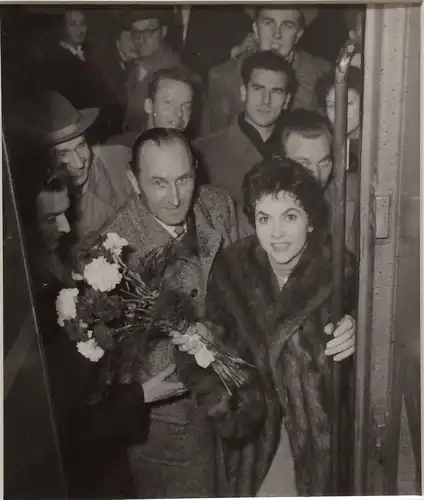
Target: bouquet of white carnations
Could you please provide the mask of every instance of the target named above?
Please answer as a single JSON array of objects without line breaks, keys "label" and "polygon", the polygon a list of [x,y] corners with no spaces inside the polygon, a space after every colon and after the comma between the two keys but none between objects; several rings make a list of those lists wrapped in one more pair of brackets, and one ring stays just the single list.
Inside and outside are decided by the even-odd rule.
[{"label": "bouquet of white carnations", "polygon": [[[63,289],[59,292],[56,302],[57,318],[58,324],[64,328],[71,340],[76,341],[77,350],[84,356],[94,362],[99,361],[108,350],[111,355],[108,363],[109,369],[108,377],[115,376],[109,371],[126,369],[123,365],[133,362],[135,350],[140,360],[147,353],[149,342],[164,335],[170,335],[173,330],[184,335],[196,319],[188,298],[165,289],[162,278],[166,267],[172,257],[172,245],[153,252],[146,257],[137,271],[130,269],[123,260],[123,252],[128,245],[128,241],[114,233],[108,233],[99,244],[93,247],[88,254],[82,275],[78,277],[83,286],[79,288]],[[239,387],[245,382],[246,378],[241,366],[251,366],[242,359],[227,352],[203,336],[200,340],[203,346],[195,356],[197,364],[205,369],[210,365],[219,376],[229,393],[235,387]],[[113,356],[118,351],[122,353],[118,356]]]}]

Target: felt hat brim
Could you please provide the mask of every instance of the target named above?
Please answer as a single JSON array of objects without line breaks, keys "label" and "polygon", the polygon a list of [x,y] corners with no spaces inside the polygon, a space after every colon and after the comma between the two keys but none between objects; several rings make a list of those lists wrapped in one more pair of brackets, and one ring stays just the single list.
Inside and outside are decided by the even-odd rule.
[{"label": "felt hat brim", "polygon": [[53,131],[47,134],[44,138],[45,142],[51,145],[56,145],[73,139],[83,134],[96,120],[100,112],[99,108],[87,108],[79,111],[79,120],[59,130]]}]

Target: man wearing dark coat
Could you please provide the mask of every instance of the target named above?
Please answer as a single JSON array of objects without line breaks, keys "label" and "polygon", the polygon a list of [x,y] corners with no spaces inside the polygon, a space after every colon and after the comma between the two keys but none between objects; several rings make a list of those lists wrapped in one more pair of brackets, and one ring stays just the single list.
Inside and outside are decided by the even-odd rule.
[{"label": "man wearing dark coat", "polygon": [[243,83],[239,91],[243,107],[239,115],[235,117],[229,127],[196,140],[194,144],[199,153],[201,165],[204,166],[211,184],[227,191],[235,201],[238,209],[240,232],[243,235],[253,232],[241,211],[242,199],[241,185],[245,174],[257,163],[279,150],[282,118],[295,90],[295,77],[291,65],[281,56],[271,51],[263,51],[251,55],[244,60],[241,70]]},{"label": "man wearing dark coat", "polygon": [[[133,148],[132,168],[139,184],[140,193],[130,198],[111,221],[103,228],[102,233],[115,232],[126,239],[134,250],[130,257],[129,266],[136,268],[138,261],[150,251],[171,244],[177,245],[178,258],[167,267],[164,279],[169,286],[191,298],[197,317],[201,318],[204,314],[204,304],[207,280],[217,252],[238,239],[235,208],[228,195],[218,189],[207,187],[195,188],[195,168],[190,145],[182,133],[172,129],[153,128],[143,133],[137,140]],[[142,498],[197,497],[214,497],[220,492],[225,495],[225,480],[219,473],[216,463],[217,458],[214,429],[205,412],[192,398],[187,396],[151,408],[148,438],[144,444],[134,443],[126,448],[138,497]],[[170,340],[164,339],[157,344],[145,359],[139,377],[152,376],[174,361],[175,351]]]},{"label": "man wearing dark coat", "polygon": [[303,34],[306,23],[306,19],[311,20],[310,11],[289,6],[269,7],[264,6],[256,10],[255,19],[253,26],[254,35],[248,39],[246,46],[241,49],[235,58],[210,70],[208,82],[208,97],[203,119],[202,135],[225,128],[242,109],[242,103],[239,90],[242,84],[241,73],[241,65],[248,54],[260,50],[273,50],[280,54],[292,65],[298,81],[298,87],[291,108],[303,108],[317,110],[318,105],[314,92],[315,83],[318,77],[330,69],[330,64],[321,58],[296,50],[296,45]]},{"label": "man wearing dark coat", "polygon": [[119,126],[115,121],[113,112],[117,101],[106,85],[93,59],[94,55],[86,42],[88,28],[85,13],[76,9],[67,11],[64,15],[60,26],[59,39],[53,47],[49,48],[41,68],[41,76],[42,86],[45,90],[56,91],[62,95],[78,110],[96,107],[101,108],[101,135],[105,136]]},{"label": "man wearing dark coat", "polygon": [[[201,76],[206,83],[208,72],[211,68],[228,60],[233,47],[241,43],[251,27],[251,19],[241,6],[175,5],[170,13],[166,41],[172,49],[180,54],[182,62],[189,68]],[[219,38],[219,43],[213,42]]]}]

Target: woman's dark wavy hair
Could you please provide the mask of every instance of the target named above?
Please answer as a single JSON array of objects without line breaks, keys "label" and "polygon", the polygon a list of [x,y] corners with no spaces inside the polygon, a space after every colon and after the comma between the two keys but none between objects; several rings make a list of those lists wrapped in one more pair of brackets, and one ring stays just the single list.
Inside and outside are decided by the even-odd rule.
[{"label": "woman's dark wavy hair", "polygon": [[324,196],[324,191],[310,172],[300,164],[288,158],[275,157],[270,160],[266,160],[257,164],[246,174],[242,185],[243,201],[243,210],[250,223],[255,226],[255,205],[264,195],[275,195],[283,191],[291,193],[299,202],[307,214],[309,222],[313,229],[308,235],[308,246],[322,245],[329,233],[329,208]]}]

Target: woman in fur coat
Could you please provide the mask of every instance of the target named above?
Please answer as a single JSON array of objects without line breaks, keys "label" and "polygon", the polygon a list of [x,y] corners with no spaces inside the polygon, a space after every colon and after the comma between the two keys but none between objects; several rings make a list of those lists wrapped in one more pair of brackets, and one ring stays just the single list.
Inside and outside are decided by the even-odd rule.
[{"label": "woman in fur coat", "polygon": [[[256,229],[256,234],[229,246],[215,261],[208,287],[207,304],[208,320],[223,327],[222,343],[237,346],[239,355],[256,367],[257,378],[250,383],[251,399],[244,393],[244,401],[251,405],[250,415],[265,415],[255,434],[247,439],[221,439],[226,475],[231,484],[231,496],[310,496],[331,494],[330,432],[331,384],[330,355],[338,362],[354,353],[354,337],[348,331],[354,319],[344,317],[346,334],[338,328],[334,339],[328,343],[328,335],[334,330],[329,325],[332,292],[331,242],[328,233],[328,211],[323,192],[309,172],[288,158],[259,163],[246,175],[243,185],[245,213]],[[345,313],[352,313],[355,302],[355,281],[350,255],[347,255]],[[262,395],[266,405],[266,413],[259,410],[258,392]],[[341,364],[349,378],[352,357]],[[345,462],[351,452],[343,443],[342,457]],[[343,392],[349,404],[351,391],[346,387]],[[353,435],[352,428],[343,434],[348,437]]]}]

